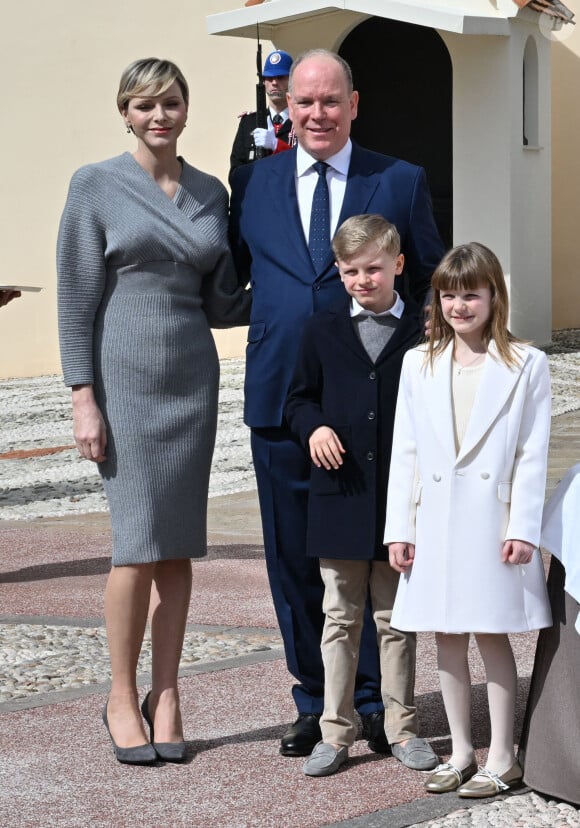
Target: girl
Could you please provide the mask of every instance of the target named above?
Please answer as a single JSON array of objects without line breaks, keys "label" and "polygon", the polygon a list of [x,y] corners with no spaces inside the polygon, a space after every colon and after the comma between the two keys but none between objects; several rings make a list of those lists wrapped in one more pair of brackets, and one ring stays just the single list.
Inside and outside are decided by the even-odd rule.
[{"label": "girl", "polygon": [[[405,354],[400,385],[388,490],[385,538],[392,567],[401,574],[393,612],[392,626],[407,631],[436,631],[438,668],[452,742],[450,761],[438,766],[425,784],[428,792],[457,791],[461,797],[489,797],[521,783],[522,772],[515,758],[513,733],[517,678],[514,658],[507,634],[551,626],[542,562],[538,547],[545,486],[550,420],[550,384],[546,355],[516,339],[507,329],[508,299],[505,281],[498,258],[482,244],[466,243],[447,253],[433,275],[433,314],[429,342]],[[492,737],[486,767],[476,768],[470,725],[470,678],[467,653],[470,632],[474,632],[486,671]]]}]

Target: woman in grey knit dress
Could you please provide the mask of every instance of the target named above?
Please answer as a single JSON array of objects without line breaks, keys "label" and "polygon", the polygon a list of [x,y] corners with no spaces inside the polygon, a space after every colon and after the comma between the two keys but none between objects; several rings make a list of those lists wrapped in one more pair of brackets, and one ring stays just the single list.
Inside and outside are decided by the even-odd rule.
[{"label": "woman in grey knit dress", "polygon": [[[219,364],[210,328],[248,323],[250,296],[238,285],[227,242],[227,193],[220,181],[194,168],[177,156],[176,143],[187,121],[188,85],[176,65],[152,58],[133,62],[123,73],[116,103],[128,129],[138,139],[135,152],[81,168],[73,176],[59,231],[58,248],[59,329],[64,379],[72,389],[74,436],[80,455],[99,464],[110,508],[113,534],[113,560],[104,598],[113,683],[103,715],[118,761],[134,764],[183,760],[186,755],[176,682],[191,591],[191,559],[206,554],[206,518],[209,475],[216,430]],[[148,740],[138,701],[136,670],[148,614],[151,618],[152,652],[152,689],[140,707],[150,732]]]}]

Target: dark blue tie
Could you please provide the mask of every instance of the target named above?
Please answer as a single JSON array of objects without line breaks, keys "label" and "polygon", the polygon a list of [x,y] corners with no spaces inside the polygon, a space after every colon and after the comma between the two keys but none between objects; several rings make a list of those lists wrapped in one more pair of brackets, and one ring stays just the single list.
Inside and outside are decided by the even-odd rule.
[{"label": "dark blue tie", "polygon": [[330,223],[329,194],[326,173],[329,165],[322,161],[318,161],[312,165],[318,174],[318,180],[314,192],[311,212],[308,245],[315,270],[320,271],[328,255],[330,246]]}]

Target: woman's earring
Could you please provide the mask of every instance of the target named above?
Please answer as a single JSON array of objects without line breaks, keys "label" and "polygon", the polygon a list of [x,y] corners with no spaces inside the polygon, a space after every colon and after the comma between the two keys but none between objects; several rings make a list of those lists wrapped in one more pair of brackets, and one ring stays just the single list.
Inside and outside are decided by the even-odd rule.
[{"label": "woman's earring", "polygon": [[130,134],[132,132],[132,128],[130,124],[127,123],[126,128],[127,126],[126,130],[127,134]]}]

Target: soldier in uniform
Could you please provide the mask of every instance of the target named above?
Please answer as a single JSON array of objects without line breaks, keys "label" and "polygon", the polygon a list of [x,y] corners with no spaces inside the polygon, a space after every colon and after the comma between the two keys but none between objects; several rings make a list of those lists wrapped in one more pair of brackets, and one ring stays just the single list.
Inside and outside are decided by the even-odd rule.
[{"label": "soldier in uniform", "polygon": [[256,112],[246,112],[241,115],[230,158],[229,182],[231,186],[233,172],[238,166],[255,161],[255,147],[263,147],[268,155],[273,154],[290,149],[294,142],[292,123],[289,117],[286,95],[288,88],[288,77],[292,63],[291,55],[281,50],[276,50],[267,56],[264,64],[263,75],[269,110],[268,129],[256,128]]}]

